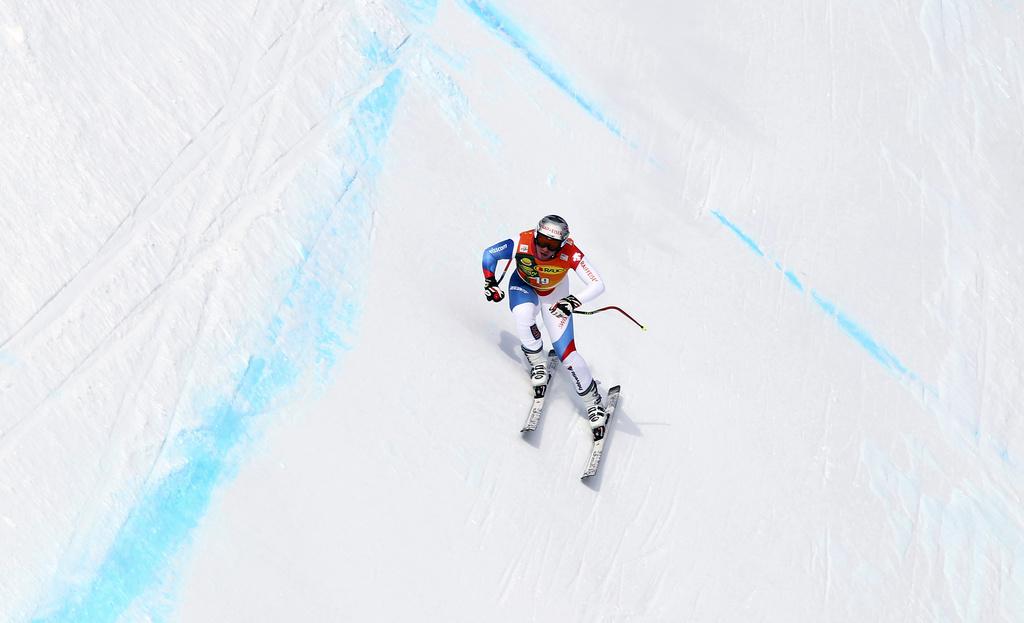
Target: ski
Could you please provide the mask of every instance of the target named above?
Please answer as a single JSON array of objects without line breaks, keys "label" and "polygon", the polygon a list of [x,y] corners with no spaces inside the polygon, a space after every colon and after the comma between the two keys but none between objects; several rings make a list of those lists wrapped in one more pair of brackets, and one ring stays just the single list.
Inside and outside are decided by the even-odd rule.
[{"label": "ski", "polygon": [[600,439],[593,441],[592,449],[586,469],[581,477],[582,481],[596,474],[602,457],[605,442],[609,434],[611,421],[619,398],[620,386],[617,385],[609,389],[607,396],[605,432],[604,436]]},{"label": "ski", "polygon": [[520,432],[524,433],[536,430],[542,414],[547,389],[550,384],[555,366],[558,364],[559,359],[555,351],[551,350],[548,355],[548,360],[547,364],[548,374],[545,384],[534,388],[534,397],[523,426]]}]

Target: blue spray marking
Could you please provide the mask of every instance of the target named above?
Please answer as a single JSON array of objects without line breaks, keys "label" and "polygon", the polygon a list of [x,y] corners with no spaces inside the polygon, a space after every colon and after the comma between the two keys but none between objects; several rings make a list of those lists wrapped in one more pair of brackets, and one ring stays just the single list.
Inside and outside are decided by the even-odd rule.
[{"label": "blue spray marking", "polygon": [[816,291],[812,291],[811,294],[812,298],[817,304],[827,315],[835,317],[837,314],[836,306],[831,302],[826,300],[819,295]]},{"label": "blue spray marking", "polygon": [[[841,330],[867,352],[878,362],[895,374],[917,382],[920,378],[905,366],[898,358],[885,348],[860,325],[838,308],[836,304],[822,296],[818,291],[812,289],[809,294],[814,303],[827,315],[834,319]],[[782,272],[789,283],[802,294],[806,288],[793,271],[785,268],[780,261],[769,258],[751,237],[718,211],[712,211],[713,215],[740,240],[760,257],[770,260],[776,269]]]},{"label": "blue spray marking", "polygon": [[397,51],[381,39],[378,33],[372,32],[366,42],[361,49],[362,56],[375,65],[389,65],[394,62]]},{"label": "blue spray marking", "polygon": [[403,4],[408,10],[411,15],[416,21],[424,23],[432,21],[436,16],[438,0],[404,0]]},{"label": "blue spray marking", "polygon": [[462,0],[462,4],[475,15],[491,30],[523,54],[530,63],[594,119],[603,125],[617,137],[624,139],[620,130],[597,106],[585,97],[571,84],[570,80],[539,52],[536,45],[523,30],[489,3],[481,0]]},{"label": "blue spray marking", "polygon": [[[313,233],[291,273],[290,288],[266,328],[263,351],[252,355],[233,390],[207,410],[199,427],[185,432],[174,441],[175,448],[187,461],[148,489],[125,521],[91,582],[63,597],[55,610],[38,615],[35,621],[73,621],[77,623],[113,622],[165,580],[169,562],[183,547],[208,509],[215,487],[234,475],[236,450],[245,443],[252,419],[268,411],[313,368],[322,382],[342,350],[350,348],[343,335],[354,334],[361,310],[357,298],[361,289],[359,260],[366,255],[366,234],[371,210],[356,184],[357,177],[366,182],[380,166],[379,151],[388,136],[404,80],[399,69],[394,71],[358,105],[349,126],[349,134],[336,151],[346,158],[351,171],[340,177],[328,200],[314,210],[309,218]],[[158,619],[168,616],[166,603],[147,606],[147,614]],[[336,293],[346,287],[351,295],[341,300]]]},{"label": "blue spray marking", "polygon": [[712,211],[712,213],[719,221],[733,232],[742,241],[759,256],[764,257],[765,254],[754,241],[754,240],[747,235],[718,211]]},{"label": "blue spray marking", "polygon": [[851,337],[875,359],[887,368],[900,375],[908,375],[909,371],[895,356],[879,344],[858,324],[837,308],[835,304],[827,300],[816,291],[812,289],[811,297],[824,312],[835,319],[842,330]]},{"label": "blue spray marking", "polygon": [[789,270],[785,270],[784,274],[789,282],[802,293],[804,290],[804,286],[795,274]]}]

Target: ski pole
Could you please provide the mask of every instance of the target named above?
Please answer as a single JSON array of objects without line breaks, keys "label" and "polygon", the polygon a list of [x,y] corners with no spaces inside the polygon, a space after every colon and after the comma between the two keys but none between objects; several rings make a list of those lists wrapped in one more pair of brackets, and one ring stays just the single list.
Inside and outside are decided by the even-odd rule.
[{"label": "ski pole", "polygon": [[505,267],[502,273],[500,278],[498,279],[497,284],[500,285],[504,278],[512,262],[512,258],[510,258],[507,262]]},{"label": "ski pole", "polygon": [[573,314],[592,315],[609,310],[614,310],[619,312],[625,316],[644,331],[647,331],[646,327],[639,322],[624,310],[616,306],[608,306],[589,311],[577,310],[573,312]]}]

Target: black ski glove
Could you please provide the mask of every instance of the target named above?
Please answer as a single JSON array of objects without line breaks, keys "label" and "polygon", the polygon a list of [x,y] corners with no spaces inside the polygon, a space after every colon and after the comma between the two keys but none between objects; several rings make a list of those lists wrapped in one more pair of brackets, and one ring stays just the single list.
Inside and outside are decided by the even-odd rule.
[{"label": "black ski glove", "polygon": [[493,276],[485,278],[484,290],[486,299],[492,302],[500,302],[505,297],[505,293],[500,288],[497,281]]},{"label": "black ski glove", "polygon": [[564,318],[570,316],[574,310],[581,306],[582,304],[575,296],[570,295],[561,299],[556,303],[550,307],[549,311],[555,316],[559,318]]}]

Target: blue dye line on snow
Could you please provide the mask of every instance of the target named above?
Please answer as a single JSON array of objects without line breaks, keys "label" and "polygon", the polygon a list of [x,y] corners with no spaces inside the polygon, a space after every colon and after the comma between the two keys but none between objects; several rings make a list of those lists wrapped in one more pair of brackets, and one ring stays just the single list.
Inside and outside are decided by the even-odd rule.
[{"label": "blue dye line on snow", "polygon": [[[913,381],[919,381],[919,377],[905,366],[898,358],[880,344],[860,325],[839,309],[835,303],[826,299],[818,291],[811,289],[810,295],[815,304],[827,315],[834,319],[841,330],[888,370]],[[713,215],[740,240],[760,257],[767,259],[767,255],[749,235],[718,211],[712,211]],[[777,260],[771,260],[776,269],[782,272],[789,283],[802,294],[806,288],[793,271],[787,269]]]},{"label": "blue dye line on snow", "polygon": [[[351,160],[351,171],[341,178],[330,199],[317,207],[312,216],[315,232],[292,271],[290,289],[266,328],[265,349],[250,358],[230,396],[222,398],[204,415],[203,425],[184,434],[174,442],[187,460],[183,465],[152,486],[128,516],[91,583],[64,596],[55,610],[37,615],[36,621],[91,623],[115,621],[164,581],[170,560],[181,550],[208,509],[215,487],[231,476],[234,469],[233,452],[246,440],[251,419],[266,412],[314,368],[324,373],[335,363],[338,352],[349,347],[342,335],[354,332],[360,311],[357,286],[346,300],[338,300],[337,291],[345,284],[359,283],[349,266],[358,266],[358,256],[364,255],[365,231],[371,210],[354,185],[357,175],[365,182],[380,166],[378,153],[388,136],[403,84],[402,72],[395,70],[359,104],[349,126],[349,134],[337,151]],[[154,605],[146,613],[151,619],[167,616]]]},{"label": "blue dye line on snow", "polygon": [[754,241],[754,240],[747,235],[718,211],[712,211],[712,214],[724,225],[728,228],[753,251],[760,256],[764,258],[765,254],[760,248]]},{"label": "blue dye line on snow", "polygon": [[383,41],[378,33],[372,32],[363,46],[361,50],[363,57],[372,63],[378,65],[389,65],[394,62],[397,51]]},{"label": "blue dye line on snow", "polygon": [[462,4],[475,15],[491,30],[523,54],[530,63],[576,103],[590,116],[603,125],[618,138],[624,139],[620,129],[593,103],[585,97],[571,83],[569,79],[538,51],[536,46],[529,36],[518,26],[490,3],[482,0],[462,0]]},{"label": "blue dye line on snow", "polygon": [[404,0],[403,4],[408,8],[412,15],[417,21],[425,23],[433,20],[436,15],[438,0]]},{"label": "blue dye line on snow", "polygon": [[812,298],[822,310],[835,319],[842,330],[851,337],[874,358],[881,364],[900,375],[906,375],[913,379],[917,377],[912,373],[891,353],[883,347],[858,324],[837,308],[835,304],[825,299],[816,291],[811,290]]},{"label": "blue dye line on snow", "polygon": [[802,292],[804,291],[804,286],[798,278],[793,272],[789,270],[785,270],[784,274],[791,284],[795,287]]}]

